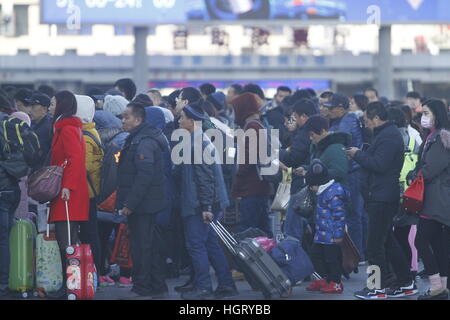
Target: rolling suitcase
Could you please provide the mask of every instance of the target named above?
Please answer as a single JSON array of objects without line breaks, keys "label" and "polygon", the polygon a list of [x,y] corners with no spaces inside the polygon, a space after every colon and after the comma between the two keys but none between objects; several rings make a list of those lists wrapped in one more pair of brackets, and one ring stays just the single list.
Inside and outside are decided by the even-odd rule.
[{"label": "rolling suitcase", "polygon": [[257,286],[267,300],[273,297],[271,296],[277,295],[283,298],[289,297],[292,291],[291,283],[284,273],[263,248],[253,239],[247,239],[237,242],[229,232],[218,222],[211,222],[211,226],[235,258],[240,268],[244,274],[248,282],[253,286]]},{"label": "rolling suitcase", "polygon": [[69,245],[66,250],[67,268],[67,283],[66,281],[67,288],[68,300],[85,300],[94,298],[97,287],[97,274],[90,245],[86,244],[76,245],[71,245],[70,224],[68,210],[68,204],[66,200],[65,204],[68,228],[68,233]]},{"label": "rolling suitcase", "polygon": [[10,235],[10,261],[9,284],[10,290],[20,292],[23,298],[27,298],[34,285],[34,240],[36,237],[36,230],[34,224],[28,220],[18,220],[12,228]]},{"label": "rolling suitcase", "polygon": [[[36,284],[37,294],[41,297],[45,297],[47,293],[59,291],[63,284],[63,277],[61,272],[62,268],[60,250],[57,242],[54,233],[50,234],[50,226],[47,224],[46,234],[38,234],[36,241]],[[47,220],[49,213],[49,208],[47,208]]]}]

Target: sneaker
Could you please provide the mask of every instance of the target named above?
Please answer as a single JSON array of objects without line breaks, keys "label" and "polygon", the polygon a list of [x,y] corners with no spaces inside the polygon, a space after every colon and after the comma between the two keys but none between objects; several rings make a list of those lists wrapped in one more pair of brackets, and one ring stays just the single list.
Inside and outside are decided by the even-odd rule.
[{"label": "sneaker", "polygon": [[421,294],[418,298],[418,300],[448,300],[449,293],[447,289],[445,288],[443,288],[438,290],[432,291],[429,288],[422,296]]},{"label": "sneaker", "polygon": [[214,297],[213,293],[209,290],[204,290],[194,289],[194,290],[187,292],[181,294],[181,298],[184,300],[210,300],[214,299]]},{"label": "sneaker", "polygon": [[325,286],[320,289],[320,292],[327,294],[339,294],[343,293],[344,289],[342,283],[329,282],[326,286]]},{"label": "sneaker", "polygon": [[320,279],[322,280],[316,280],[311,283],[306,289],[308,291],[319,291],[326,286],[327,286],[327,281],[324,279]]},{"label": "sneaker", "polygon": [[402,286],[403,285],[395,285],[390,288],[389,287],[386,291],[388,298],[397,298],[411,296],[417,294],[418,292],[417,285],[416,287],[415,281],[412,281],[407,284]]},{"label": "sneaker", "polygon": [[367,287],[362,290],[354,293],[354,296],[360,299],[367,300],[376,300],[387,299],[386,289],[368,289]]},{"label": "sneaker", "polygon": [[216,299],[220,299],[237,296],[239,294],[236,287],[234,285],[233,287],[217,288],[215,292],[214,291],[214,295]]},{"label": "sneaker", "polygon": [[113,286],[115,285],[115,281],[108,276],[101,276],[99,280],[100,282],[100,287],[104,287]]},{"label": "sneaker", "polygon": [[119,287],[132,287],[133,283],[132,282],[132,278],[120,277],[119,280]]}]

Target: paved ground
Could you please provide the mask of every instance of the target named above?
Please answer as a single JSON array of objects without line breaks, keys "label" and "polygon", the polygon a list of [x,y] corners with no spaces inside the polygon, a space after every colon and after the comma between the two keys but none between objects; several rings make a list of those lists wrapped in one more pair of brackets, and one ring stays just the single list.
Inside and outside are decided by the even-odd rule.
[{"label": "paved ground", "polygon": [[[366,267],[359,267],[359,274],[352,274],[349,280],[345,279],[343,280],[344,288],[344,293],[336,295],[315,293],[312,293],[305,290],[308,283],[304,283],[294,288],[292,296],[285,300],[353,300],[357,299],[353,295],[354,292],[360,290],[365,286],[366,278]],[[96,295],[95,300],[120,300],[121,296],[125,295],[131,288],[120,288],[116,285],[111,287],[103,287],[98,290]],[[239,296],[233,298],[233,300],[263,300],[264,298],[260,292],[252,291],[246,281],[237,281],[236,284],[240,293]],[[174,287],[185,283],[187,279],[187,276],[183,276],[178,279],[171,279],[167,281],[169,288],[169,298],[166,300],[180,300],[179,294],[173,290]],[[427,288],[427,282],[418,278],[417,283],[420,293],[424,292]],[[395,300],[417,300],[417,294],[416,296],[396,299]],[[7,298],[10,300],[15,300],[22,299],[17,296]],[[40,298],[29,297],[30,300],[44,300]]]},{"label": "paved ground", "polygon": [[[312,293],[305,290],[308,283],[304,283],[299,286],[294,288],[292,296],[287,300],[353,300],[357,299],[353,295],[354,292],[362,289],[365,285],[366,280],[365,267],[359,267],[360,270],[358,274],[352,274],[349,280],[344,279],[344,293],[339,295],[326,295],[318,293]],[[250,286],[244,280],[236,282],[240,295],[232,299],[235,300],[262,300],[263,298],[262,294],[251,290]],[[97,300],[105,300],[116,299],[131,289],[112,287],[108,287],[106,288],[101,288],[96,297]],[[182,284],[187,280],[187,277],[181,277],[178,279],[174,279],[168,280],[169,291],[169,300],[179,300],[180,298],[178,293],[172,289],[176,286]],[[422,280],[418,280],[418,285],[420,292],[426,291],[426,283]],[[400,298],[397,300],[417,300],[417,295],[412,297],[404,298]]]}]

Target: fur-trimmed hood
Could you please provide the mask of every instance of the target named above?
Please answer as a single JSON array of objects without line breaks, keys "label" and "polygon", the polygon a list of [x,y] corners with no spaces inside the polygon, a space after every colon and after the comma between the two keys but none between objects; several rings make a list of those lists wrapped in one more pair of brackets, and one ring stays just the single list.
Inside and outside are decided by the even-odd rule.
[{"label": "fur-trimmed hood", "polygon": [[440,129],[439,135],[441,139],[443,145],[445,149],[450,150],[450,131],[446,130],[447,129],[442,129],[441,131]]}]

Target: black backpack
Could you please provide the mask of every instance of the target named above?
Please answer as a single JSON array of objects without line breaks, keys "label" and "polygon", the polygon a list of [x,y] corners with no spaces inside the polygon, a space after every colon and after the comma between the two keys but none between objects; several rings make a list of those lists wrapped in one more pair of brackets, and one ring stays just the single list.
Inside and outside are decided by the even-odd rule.
[{"label": "black backpack", "polygon": [[[112,195],[117,189],[117,175],[120,153],[122,148],[113,142],[112,143],[113,138],[108,144],[104,145],[91,133],[87,131],[83,131],[83,134],[89,137],[103,150],[104,154],[100,177],[101,177],[100,188],[98,195],[95,191],[88,175],[88,180],[94,192],[97,199],[97,203],[102,203]],[[117,135],[121,133],[120,131]]]},{"label": "black backpack", "polygon": [[2,153],[2,157],[0,164],[10,175],[18,179],[19,179],[27,175],[29,168],[35,165],[39,160],[40,145],[38,137],[29,126],[25,122],[15,118],[4,118],[0,123],[0,145]]},{"label": "black backpack", "polygon": [[27,123],[16,118],[9,118],[2,121],[1,129],[1,134],[5,142],[4,149],[9,153],[18,151],[23,153],[25,160],[30,167],[36,164],[39,160],[40,145],[38,136],[34,132],[28,125]]}]

